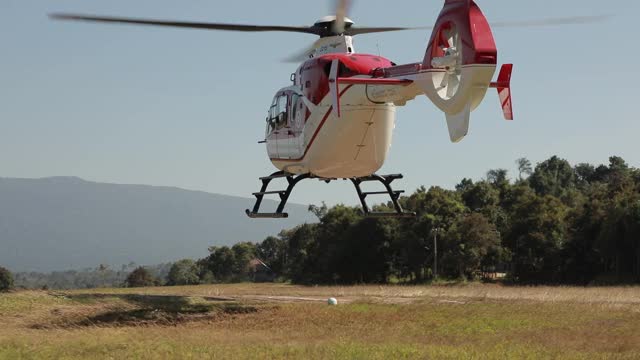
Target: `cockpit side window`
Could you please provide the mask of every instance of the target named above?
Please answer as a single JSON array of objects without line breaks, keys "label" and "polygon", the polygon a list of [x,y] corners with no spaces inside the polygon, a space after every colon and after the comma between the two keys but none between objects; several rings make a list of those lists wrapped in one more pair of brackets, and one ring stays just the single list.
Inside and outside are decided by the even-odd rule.
[{"label": "cockpit side window", "polygon": [[278,98],[277,107],[277,112],[276,129],[280,129],[286,126],[287,124],[287,105],[288,97],[287,95],[283,95]]},{"label": "cockpit side window", "polygon": [[276,96],[273,100],[271,106],[270,106],[267,118],[267,127],[266,132],[267,136],[273,132],[277,128],[278,110],[278,102],[280,98],[280,96]]},{"label": "cockpit side window", "polygon": [[267,136],[274,131],[282,128],[287,126],[288,113],[287,109],[288,99],[288,94],[282,94],[282,95],[275,97],[273,102],[269,110],[269,113],[267,119]]},{"label": "cockpit side window", "polygon": [[298,112],[299,96],[299,95],[294,93],[291,97],[291,111],[290,118],[295,120]]}]

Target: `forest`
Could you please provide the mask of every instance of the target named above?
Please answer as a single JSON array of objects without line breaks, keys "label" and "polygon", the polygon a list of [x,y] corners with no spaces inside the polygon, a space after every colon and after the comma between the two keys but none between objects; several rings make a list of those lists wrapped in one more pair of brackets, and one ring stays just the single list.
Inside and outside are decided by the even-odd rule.
[{"label": "forest", "polygon": [[[463,179],[451,190],[438,187],[421,188],[400,200],[404,209],[417,212],[416,219],[388,219],[362,218],[359,208],[340,205],[329,208],[325,206],[310,206],[309,210],[318,217],[319,222],[282,231],[278,237],[268,237],[258,244],[244,243],[231,247],[211,247],[209,256],[197,262],[201,277],[215,281],[237,281],[242,279],[244,266],[251,257],[257,256],[284,280],[304,284],[419,283],[435,279],[473,280],[497,274],[504,275],[504,281],[522,284],[613,284],[636,283],[640,281],[640,170],[631,167],[620,157],[610,157],[608,165],[595,166],[583,163],[573,166],[566,160],[554,156],[534,166],[525,158],[517,159],[518,175],[513,181],[505,169],[489,170],[485,179],[478,181]],[[435,247],[437,242],[437,274],[434,263]],[[383,205],[376,210],[384,211],[391,204]]]},{"label": "forest", "polygon": [[[308,209],[317,216],[319,222],[303,224],[257,242],[242,242],[230,247],[210,247],[207,255],[199,260],[182,260],[151,273],[159,274],[149,285],[161,283],[171,285],[253,281],[257,272],[269,271],[277,281],[307,284],[424,283],[436,280],[478,280],[490,278],[514,284],[630,284],[640,282],[640,170],[629,166],[621,157],[611,156],[608,164],[596,166],[584,163],[573,166],[566,160],[554,156],[534,166],[525,158],[516,160],[518,172],[513,180],[505,169],[488,170],[485,178],[478,181],[464,178],[452,189],[422,187],[400,200],[404,210],[416,212],[417,217],[408,219],[380,218],[363,218],[359,207],[312,205]],[[101,268],[89,273],[78,285],[91,288],[91,277],[102,285],[126,285],[127,272]],[[29,274],[17,274],[16,283],[47,283],[33,280]],[[389,204],[379,204],[375,211],[390,211]],[[67,279],[64,288],[75,282]],[[255,267],[257,258],[262,266]]]}]

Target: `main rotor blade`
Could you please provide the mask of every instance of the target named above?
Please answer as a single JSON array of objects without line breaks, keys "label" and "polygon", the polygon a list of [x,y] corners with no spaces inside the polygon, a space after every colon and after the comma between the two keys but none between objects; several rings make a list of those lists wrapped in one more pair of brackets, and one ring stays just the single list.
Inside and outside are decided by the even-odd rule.
[{"label": "main rotor blade", "polygon": [[[109,17],[88,15],[59,13],[49,15],[50,19],[62,20],[96,22],[173,27],[212,30],[251,32],[265,32],[269,31],[292,32],[320,35],[321,29],[305,26],[254,25],[240,24],[194,22],[115,17]],[[572,25],[602,22],[612,17],[611,15],[598,15],[594,16],[582,16],[523,21],[496,22],[491,24],[492,27],[535,27],[561,25]],[[424,26],[422,27],[352,27],[344,30],[345,35],[353,36],[363,34],[411,30],[431,30],[433,26]],[[345,15],[348,7],[349,0],[338,0],[338,6],[336,18],[336,29],[342,21],[342,27],[344,28]]]},{"label": "main rotor blade", "polygon": [[50,19],[62,20],[81,21],[125,24],[146,25],[185,28],[213,30],[231,31],[254,32],[279,31],[286,32],[296,32],[300,33],[317,34],[317,30],[304,26],[279,26],[257,25],[214,23],[189,22],[131,18],[94,16],[90,15],[68,14],[49,14]]},{"label": "main rotor blade", "polygon": [[293,54],[282,60],[283,62],[294,63],[299,63],[305,61],[310,58],[310,55],[314,53],[315,49],[319,47],[323,39],[318,39],[308,47]]},{"label": "main rotor blade", "polygon": [[433,26],[425,26],[423,27],[352,27],[346,30],[344,34],[353,36],[356,35],[373,33],[388,32],[396,31],[415,30],[428,30],[433,29]]},{"label": "main rotor blade", "polygon": [[560,25],[574,25],[596,23],[605,21],[612,17],[612,15],[597,15],[593,16],[578,16],[572,17],[552,18],[536,20],[522,21],[512,21],[491,23],[491,27],[536,27]]},{"label": "main rotor blade", "polygon": [[[492,22],[490,27],[501,28],[528,27],[558,26],[556,25],[576,25],[602,22],[607,20],[613,16],[611,15],[596,15],[592,16],[580,16],[542,19],[538,20],[520,21]],[[432,25],[422,27],[352,27],[346,31],[347,35],[354,35],[383,32],[411,30],[426,30],[433,29]]]},{"label": "main rotor blade", "polygon": [[334,25],[334,29],[333,29],[335,33],[340,34],[344,32],[345,28],[345,18],[347,15],[349,4],[349,0],[336,0],[336,19]]}]

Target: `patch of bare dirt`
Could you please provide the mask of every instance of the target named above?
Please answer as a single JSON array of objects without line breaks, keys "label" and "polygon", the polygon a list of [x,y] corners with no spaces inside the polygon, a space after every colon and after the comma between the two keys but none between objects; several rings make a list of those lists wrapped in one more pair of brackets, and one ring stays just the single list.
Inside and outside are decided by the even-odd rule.
[{"label": "patch of bare dirt", "polygon": [[[113,295],[96,294],[92,295],[71,296],[71,299],[81,302],[76,307],[70,306],[54,308],[46,319],[42,319],[29,327],[33,329],[70,329],[88,327],[172,326],[193,322],[215,321],[226,317],[256,313],[262,309],[258,306],[230,301],[226,299],[196,299],[187,297],[156,295]],[[113,303],[114,297],[118,302]]]}]

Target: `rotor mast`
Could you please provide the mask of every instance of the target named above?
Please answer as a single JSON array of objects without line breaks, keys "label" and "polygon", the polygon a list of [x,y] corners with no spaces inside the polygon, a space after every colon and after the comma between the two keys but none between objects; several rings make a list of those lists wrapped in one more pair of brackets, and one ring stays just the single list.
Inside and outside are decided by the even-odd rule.
[{"label": "rotor mast", "polygon": [[312,45],[307,55],[312,58],[327,54],[338,53],[345,53],[350,54],[355,52],[353,44],[353,38],[349,33],[354,23],[351,19],[344,17],[342,21],[342,25],[338,24],[338,16],[334,15],[330,15],[321,18],[311,27],[320,38]]}]

